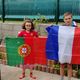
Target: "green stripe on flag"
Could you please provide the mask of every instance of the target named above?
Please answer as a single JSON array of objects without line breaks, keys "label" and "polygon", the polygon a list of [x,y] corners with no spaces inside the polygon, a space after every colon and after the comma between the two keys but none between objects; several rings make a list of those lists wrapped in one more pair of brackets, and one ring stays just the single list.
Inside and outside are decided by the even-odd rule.
[{"label": "green stripe on flag", "polygon": [[23,43],[24,45],[24,42],[23,38],[18,37],[20,38],[12,38],[6,37],[5,40],[6,46],[7,60],[7,65],[14,66],[18,65],[23,63],[23,57],[20,56],[18,52],[19,45],[20,47]]}]

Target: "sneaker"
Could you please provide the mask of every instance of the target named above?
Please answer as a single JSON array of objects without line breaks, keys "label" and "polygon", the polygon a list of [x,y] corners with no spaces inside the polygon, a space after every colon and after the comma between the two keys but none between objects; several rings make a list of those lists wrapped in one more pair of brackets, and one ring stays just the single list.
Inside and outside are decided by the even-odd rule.
[{"label": "sneaker", "polygon": [[18,78],[21,79],[25,78],[25,74],[23,74]]},{"label": "sneaker", "polygon": [[30,76],[32,79],[36,79],[36,77],[34,76]]},{"label": "sneaker", "polygon": [[35,77],[34,77],[32,72],[30,72],[30,78],[35,79],[37,78]]}]

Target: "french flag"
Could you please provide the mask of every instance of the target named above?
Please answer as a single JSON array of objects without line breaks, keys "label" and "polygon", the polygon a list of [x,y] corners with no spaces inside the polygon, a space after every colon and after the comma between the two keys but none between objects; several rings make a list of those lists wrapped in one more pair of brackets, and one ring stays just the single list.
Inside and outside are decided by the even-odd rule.
[{"label": "french flag", "polygon": [[47,58],[53,60],[59,61],[61,63],[65,63],[76,64],[80,64],[80,28],[68,26],[52,26],[54,25],[47,27],[46,29],[48,33],[48,37],[46,43],[46,50]]}]

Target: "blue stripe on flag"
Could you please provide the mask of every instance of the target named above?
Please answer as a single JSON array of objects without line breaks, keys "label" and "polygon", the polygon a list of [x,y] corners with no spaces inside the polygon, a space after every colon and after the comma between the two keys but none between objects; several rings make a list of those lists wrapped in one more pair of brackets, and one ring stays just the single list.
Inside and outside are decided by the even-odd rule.
[{"label": "blue stripe on flag", "polygon": [[59,26],[50,26],[45,29],[48,31],[48,37],[46,43],[46,54],[48,59],[54,60],[58,61],[58,34]]}]

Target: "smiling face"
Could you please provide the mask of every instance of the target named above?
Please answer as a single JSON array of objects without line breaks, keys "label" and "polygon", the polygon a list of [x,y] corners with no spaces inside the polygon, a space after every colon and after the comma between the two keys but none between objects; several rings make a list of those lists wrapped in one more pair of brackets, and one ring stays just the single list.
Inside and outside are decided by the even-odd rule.
[{"label": "smiling face", "polygon": [[71,26],[72,22],[72,15],[67,15],[65,16],[64,17],[64,21],[67,26]]},{"label": "smiling face", "polygon": [[26,21],[25,26],[26,30],[29,31],[30,31],[32,26],[31,23],[27,22]]}]

